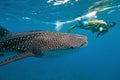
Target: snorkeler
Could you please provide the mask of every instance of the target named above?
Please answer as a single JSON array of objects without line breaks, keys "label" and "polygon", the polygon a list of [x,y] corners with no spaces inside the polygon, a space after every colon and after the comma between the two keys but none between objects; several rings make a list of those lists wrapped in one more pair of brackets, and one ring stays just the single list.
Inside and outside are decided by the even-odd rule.
[{"label": "snorkeler", "polygon": [[108,30],[112,27],[116,25],[116,23],[114,22],[107,23],[106,21],[100,20],[95,20],[97,19],[93,20],[87,20],[83,21],[79,19],[75,19],[79,22],[80,25],[75,25],[69,28],[68,32],[70,32],[76,27],[81,28],[87,30],[91,30],[93,34],[94,33],[97,32],[97,34],[96,38],[100,35],[104,35],[107,31],[108,33]]}]

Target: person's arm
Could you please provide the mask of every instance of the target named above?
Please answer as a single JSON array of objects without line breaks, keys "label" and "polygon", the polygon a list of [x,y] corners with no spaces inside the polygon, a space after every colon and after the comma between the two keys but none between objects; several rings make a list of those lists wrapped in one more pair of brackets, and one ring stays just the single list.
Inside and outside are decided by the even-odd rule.
[{"label": "person's arm", "polygon": [[68,30],[69,34],[77,25],[73,25],[75,26],[70,27]]},{"label": "person's arm", "polygon": [[101,31],[100,33],[99,31],[96,37],[97,38],[101,35]]}]

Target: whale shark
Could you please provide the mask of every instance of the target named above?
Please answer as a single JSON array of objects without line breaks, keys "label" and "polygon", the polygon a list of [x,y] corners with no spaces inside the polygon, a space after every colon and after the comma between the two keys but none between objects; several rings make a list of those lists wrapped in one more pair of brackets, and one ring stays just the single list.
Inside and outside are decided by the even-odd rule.
[{"label": "whale shark", "polygon": [[15,55],[7,59],[3,60],[0,61],[0,66],[16,61],[26,57],[43,57],[48,55],[52,55],[53,54],[48,52],[50,51],[59,50],[63,50],[67,49],[76,48],[78,47],[79,48],[83,47],[87,45],[87,37],[83,35],[75,34],[66,33],[60,32],[49,31],[39,30],[32,31],[20,32],[17,33],[8,31],[6,28],[0,26],[0,58],[3,57],[8,56],[6,55],[10,54],[8,55],[13,54]]}]

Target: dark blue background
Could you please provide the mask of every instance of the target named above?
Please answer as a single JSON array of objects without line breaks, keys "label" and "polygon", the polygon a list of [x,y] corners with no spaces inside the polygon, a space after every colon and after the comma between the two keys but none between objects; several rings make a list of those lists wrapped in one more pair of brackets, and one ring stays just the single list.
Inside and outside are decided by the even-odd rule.
[{"label": "dark blue background", "polygon": [[[89,31],[82,30],[76,28],[72,33],[82,34],[87,36],[88,38],[88,46],[80,49],[69,50],[71,51],[63,53],[70,53],[72,54],[64,55],[59,57],[51,58],[36,58],[32,57],[23,59],[4,66],[0,67],[0,80],[120,80],[120,25],[120,8],[114,8],[115,12],[111,13],[112,14],[107,14],[108,11],[107,11],[97,14],[98,18],[101,19],[108,21],[108,22],[115,21],[117,24],[114,28],[110,29],[110,30],[106,35],[102,36],[97,39],[95,39],[95,34],[93,34]],[[74,4],[73,5],[69,4],[57,6],[52,6],[52,4],[46,4],[47,0],[0,0],[0,25],[3,26],[12,32],[17,32],[33,30],[53,30],[54,32],[55,25],[51,24],[45,24],[48,23],[53,23],[57,21],[57,20],[62,21],[72,20],[73,19],[83,14],[89,5],[93,3],[98,0],[78,0],[80,1],[76,2],[73,0],[70,1]],[[63,27],[60,31],[62,32],[66,32],[69,27],[77,23],[75,21],[74,23],[66,24]],[[119,0],[113,5],[119,5],[120,1]],[[24,19],[25,17],[29,17],[31,19]],[[60,53],[58,52],[56,51],[56,53]]]}]

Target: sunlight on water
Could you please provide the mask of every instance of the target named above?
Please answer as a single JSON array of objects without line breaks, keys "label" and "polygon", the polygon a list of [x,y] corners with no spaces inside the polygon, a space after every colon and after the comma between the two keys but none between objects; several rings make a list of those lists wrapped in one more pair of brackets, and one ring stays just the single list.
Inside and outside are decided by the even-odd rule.
[{"label": "sunlight on water", "polygon": [[[54,6],[62,5],[65,4],[70,3],[74,3],[70,0],[48,0],[47,3],[49,3],[53,5]],[[74,0],[74,2],[78,2],[80,0]]]},{"label": "sunlight on water", "polygon": [[70,1],[68,0],[48,0],[47,3],[53,3],[54,7],[56,5],[61,5],[66,3]]},{"label": "sunlight on water", "polygon": [[64,4],[70,1],[68,0],[60,0],[62,1],[57,1],[52,5],[59,5]]}]

